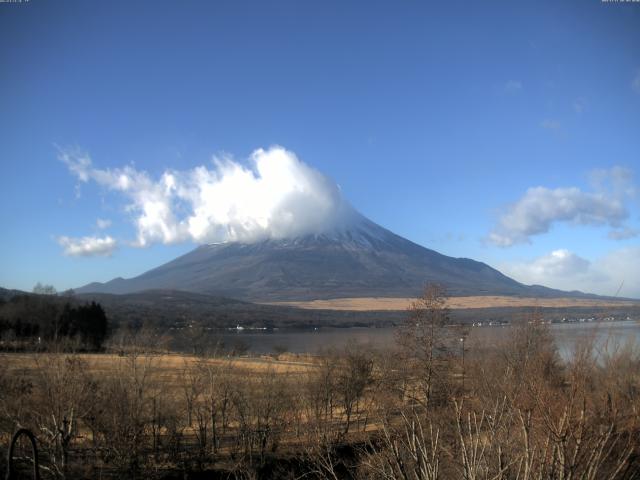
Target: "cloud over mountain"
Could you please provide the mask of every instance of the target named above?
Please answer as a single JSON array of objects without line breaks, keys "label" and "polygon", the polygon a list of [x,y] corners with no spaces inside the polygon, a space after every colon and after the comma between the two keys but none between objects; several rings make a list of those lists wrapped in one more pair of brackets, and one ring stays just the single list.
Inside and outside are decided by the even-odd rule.
[{"label": "cloud over mountain", "polygon": [[341,226],[349,220],[352,210],[333,181],[303,162],[292,152],[278,146],[267,149],[258,149],[253,152],[245,165],[229,157],[214,157],[211,166],[199,166],[186,171],[166,170],[158,178],[129,166],[110,169],[96,168],[88,153],[75,149],[60,150],[59,158],[82,183],[94,182],[103,187],[120,194],[126,199],[125,210],[132,216],[136,231],[135,246],[144,246],[154,243],[176,243],[186,241],[209,243],[233,241],[252,242],[269,238],[284,238],[311,233],[318,233]]}]

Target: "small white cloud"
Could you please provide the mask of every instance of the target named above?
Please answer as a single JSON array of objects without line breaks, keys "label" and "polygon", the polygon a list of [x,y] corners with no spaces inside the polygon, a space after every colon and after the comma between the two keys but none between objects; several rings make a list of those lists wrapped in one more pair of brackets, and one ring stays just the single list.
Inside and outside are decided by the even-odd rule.
[{"label": "small white cloud", "polygon": [[523,84],[519,81],[514,80],[510,80],[505,83],[504,87],[504,91],[511,94],[516,93],[517,93],[523,90]]},{"label": "small white cloud", "polygon": [[58,148],[59,152],[58,157],[63,163],[65,163],[71,172],[76,175],[81,182],[87,182],[89,179],[89,171],[91,167],[91,159],[86,153],[77,148],[63,149]]},{"label": "small white cloud", "polygon": [[619,287],[623,285],[619,295],[623,297],[640,298],[640,278],[637,274],[640,269],[640,247],[631,247],[612,251],[600,258],[590,261],[564,249],[560,249],[534,259],[526,261],[503,263],[499,267],[504,273],[525,284],[538,284],[569,291],[574,290],[611,296],[615,294]]},{"label": "small white cloud", "polygon": [[112,223],[111,220],[98,218],[96,221],[96,224],[97,228],[102,230],[110,227]]},{"label": "small white cloud", "polygon": [[561,124],[558,120],[554,119],[545,119],[541,122],[540,126],[544,129],[549,130],[553,132],[558,132],[562,129]]},{"label": "small white cloud", "polygon": [[112,254],[118,244],[115,239],[109,236],[101,237],[94,237],[90,236],[77,238],[73,238],[65,236],[62,236],[57,239],[60,246],[62,246],[64,250],[64,254],[70,256],[108,256]]},{"label": "small white cloud", "polygon": [[535,266],[541,274],[559,276],[569,276],[585,272],[589,269],[590,262],[587,260],[566,249],[559,249],[551,252],[549,255],[541,257],[535,262]]},{"label": "small white cloud", "polygon": [[522,278],[527,278],[528,282],[533,283],[544,283],[549,277],[568,277],[588,271],[590,265],[589,261],[565,249],[559,249],[535,259],[530,262],[517,265],[511,268],[511,272],[518,272],[518,276]]}]

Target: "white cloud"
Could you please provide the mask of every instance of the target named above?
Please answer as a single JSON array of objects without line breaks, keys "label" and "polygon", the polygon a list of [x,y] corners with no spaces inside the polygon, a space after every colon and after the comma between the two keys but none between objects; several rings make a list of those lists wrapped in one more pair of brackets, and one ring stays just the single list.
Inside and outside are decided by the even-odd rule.
[{"label": "white cloud", "polygon": [[553,224],[557,222],[567,222],[583,225],[609,225],[616,228],[627,218],[628,213],[624,205],[620,200],[596,193],[586,193],[577,188],[565,188],[549,189],[545,187],[535,187],[527,190],[524,196],[509,208],[507,212],[502,216],[497,227],[491,233],[489,238],[492,243],[501,246],[510,246],[515,244],[529,242],[531,236],[548,232]]},{"label": "white cloud", "polygon": [[111,220],[98,218],[96,221],[96,225],[98,229],[106,229],[110,227],[112,223]]},{"label": "white cloud", "polygon": [[71,172],[77,176],[80,181],[85,182],[89,181],[89,171],[91,167],[91,160],[88,154],[77,149],[70,149],[66,151],[59,148],[59,153],[58,158],[65,163]]},{"label": "white cloud", "polygon": [[214,157],[212,167],[201,166],[185,171],[166,170],[156,181],[144,171],[139,171],[129,166],[112,169],[95,169],[88,154],[74,150],[61,151],[59,157],[82,183],[92,181],[106,188],[123,194],[127,200],[126,211],[132,216],[137,232],[135,245],[144,246],[154,243],[173,243],[190,240],[199,243],[234,241],[251,242],[268,238],[282,238],[311,233],[318,233],[338,226],[348,218],[352,211],[335,183],[298,159],[294,153],[277,146],[266,150],[258,149],[251,154],[248,168],[228,157]]},{"label": "white cloud", "polygon": [[640,247],[636,246],[615,250],[591,262],[567,250],[561,249],[531,260],[518,262],[506,263],[498,266],[504,273],[525,284],[540,284],[550,287],[565,290],[579,290],[584,292],[612,296],[616,293],[621,284],[623,285],[619,295],[623,297],[640,298],[640,277],[637,273],[640,269]]},{"label": "white cloud", "polygon": [[609,170],[596,170],[591,175],[595,192],[585,192],[575,187],[550,189],[542,186],[529,188],[522,198],[507,208],[490,234],[488,240],[495,245],[506,247],[521,243],[529,243],[531,236],[547,233],[555,223],[564,222],[576,225],[607,225],[618,230],[626,228],[623,223],[629,215],[624,201],[635,195],[631,172],[621,167],[615,167]]},{"label": "white cloud", "polygon": [[565,249],[559,249],[528,262],[512,264],[505,267],[512,276],[521,279],[525,279],[526,283],[533,284],[546,284],[550,278],[563,278],[572,277],[578,274],[582,274],[588,271],[590,265],[589,261]]},{"label": "white cloud", "polygon": [[59,151],[59,158],[81,182],[93,181],[104,187],[124,194],[130,201],[126,210],[133,215],[137,228],[137,242],[141,247],[156,241],[171,243],[179,240],[178,223],[173,214],[171,206],[173,193],[167,181],[172,175],[166,171],[158,182],[154,182],[145,172],[140,172],[129,166],[113,169],[100,169],[94,168],[91,158],[88,154],[77,149]]},{"label": "white cloud", "polygon": [[523,84],[519,81],[514,80],[510,80],[505,83],[504,88],[505,92],[510,93],[516,93],[520,92],[523,88]]},{"label": "white cloud", "polygon": [[78,238],[73,238],[65,236],[62,236],[57,239],[60,246],[62,246],[64,250],[64,254],[70,256],[108,256],[112,254],[118,244],[115,239],[109,236],[103,237],[94,237],[90,236]]}]

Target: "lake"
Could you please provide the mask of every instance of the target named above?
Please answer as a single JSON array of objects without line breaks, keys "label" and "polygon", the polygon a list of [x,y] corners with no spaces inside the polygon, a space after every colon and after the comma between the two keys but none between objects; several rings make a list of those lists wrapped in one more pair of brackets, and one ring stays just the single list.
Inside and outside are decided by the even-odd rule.
[{"label": "lake", "polygon": [[[316,330],[305,330],[289,329],[269,331],[253,330],[237,330],[226,331],[219,335],[224,344],[230,347],[240,343],[244,345],[254,354],[264,354],[273,353],[275,349],[281,348],[294,353],[315,353],[328,348],[340,349],[352,344],[382,348],[392,346],[395,340],[396,328],[323,328]],[[561,323],[550,325],[550,329],[556,342],[559,352],[563,358],[570,358],[578,341],[593,337],[597,350],[610,352],[630,342],[640,347],[640,323],[633,321],[613,321],[609,322]],[[481,342],[486,345],[490,345],[505,337],[512,327],[508,326],[485,326],[472,328],[466,341],[469,347],[475,342]]]}]

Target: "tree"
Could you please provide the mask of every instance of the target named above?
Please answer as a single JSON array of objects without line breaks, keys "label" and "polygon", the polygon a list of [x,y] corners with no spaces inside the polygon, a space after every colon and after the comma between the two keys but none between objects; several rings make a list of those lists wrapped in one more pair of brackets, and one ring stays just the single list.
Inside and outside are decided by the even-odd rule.
[{"label": "tree", "polygon": [[99,303],[91,302],[90,304],[72,307],[67,303],[64,308],[57,323],[57,328],[55,333],[58,335],[72,337],[79,337],[91,347],[99,351],[108,333],[108,321],[105,312]]},{"label": "tree", "polygon": [[348,350],[341,366],[338,371],[336,389],[340,398],[345,417],[345,422],[343,434],[347,436],[351,424],[352,416],[357,407],[358,402],[364,394],[366,388],[372,381],[373,362],[370,356],[365,351],[357,349]]},{"label": "tree", "polygon": [[57,290],[51,285],[41,284],[43,283],[39,282],[33,287],[33,293],[44,295],[55,295],[57,294]]},{"label": "tree", "polygon": [[409,308],[408,315],[404,323],[399,330],[397,340],[401,349],[401,353],[406,360],[405,366],[411,378],[418,386],[419,391],[413,396],[415,400],[427,406],[432,399],[435,384],[445,385],[447,376],[445,370],[449,363],[441,361],[450,354],[453,341],[453,332],[446,328],[450,321],[449,311],[445,289],[439,284],[427,284],[424,289],[423,294],[413,302]]},{"label": "tree", "polygon": [[50,452],[50,458],[58,474],[64,477],[69,463],[69,452],[72,441],[79,435],[78,422],[83,419],[89,410],[92,403],[96,385],[87,374],[87,365],[78,355],[53,355],[43,358],[35,354],[34,359],[36,367],[34,378],[34,386],[39,394],[35,403],[35,420],[47,448]]}]

